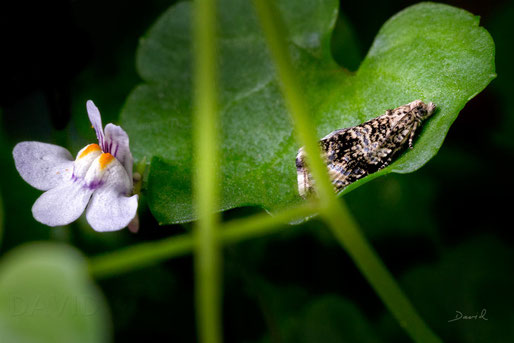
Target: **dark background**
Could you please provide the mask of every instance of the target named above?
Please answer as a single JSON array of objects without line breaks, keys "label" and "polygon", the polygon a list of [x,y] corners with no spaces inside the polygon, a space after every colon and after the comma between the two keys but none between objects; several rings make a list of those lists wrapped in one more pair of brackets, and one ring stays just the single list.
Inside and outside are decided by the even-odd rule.
[{"label": "dark background", "polygon": [[[453,125],[439,154],[418,172],[406,175],[391,175],[375,180],[346,196],[350,208],[373,245],[431,327],[448,342],[514,342],[512,256],[513,230],[512,220],[514,184],[512,169],[514,157],[514,111],[512,106],[514,1],[447,1],[482,17],[481,23],[491,34],[496,44],[497,80],[467,104]],[[78,1],[3,1],[0,7],[0,100],[1,118],[0,137],[2,176],[0,184],[5,226],[1,254],[26,241],[51,239],[70,242],[89,255],[144,241],[182,233],[190,229],[189,225],[159,227],[147,210],[142,211],[141,232],[134,236],[126,230],[108,235],[96,234],[82,221],[61,229],[51,229],[36,222],[29,211],[39,192],[23,182],[14,168],[11,152],[17,142],[25,140],[52,142],[76,151],[86,144],[90,135],[85,109],[86,99],[94,99],[101,109],[105,122],[115,121],[127,95],[139,81],[134,64],[138,40],[155,20],[173,1]],[[368,284],[322,223],[314,220],[278,234],[231,246],[225,250],[224,273],[224,331],[227,342],[315,342],[370,341],[408,342],[408,338],[398,327]],[[138,341],[152,337],[152,341],[195,342],[192,257],[184,257],[168,261],[160,265],[99,282],[111,308],[116,341]],[[333,40],[334,57],[341,64],[355,71],[382,24],[396,13],[416,1],[349,1],[340,3],[342,15],[335,29]],[[448,323],[457,310],[474,314],[486,308],[489,320]],[[244,216],[259,210],[249,208],[227,211],[226,218]],[[346,55],[342,49],[347,43],[355,47],[354,53]]]}]

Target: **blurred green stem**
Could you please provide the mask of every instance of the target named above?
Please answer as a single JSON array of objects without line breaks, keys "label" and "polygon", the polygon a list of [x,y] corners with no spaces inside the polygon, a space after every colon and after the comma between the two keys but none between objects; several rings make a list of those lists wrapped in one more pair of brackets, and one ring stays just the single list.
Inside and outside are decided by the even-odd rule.
[{"label": "blurred green stem", "polygon": [[[90,273],[96,278],[103,278],[142,268],[164,260],[188,254],[192,252],[194,245],[194,240],[191,234],[184,234],[153,242],[136,244],[131,246],[91,258],[89,262]],[[318,209],[312,204],[308,204],[288,209],[271,216],[265,213],[258,214],[251,217],[225,222],[217,233],[219,242],[223,244],[229,244],[273,233],[283,228],[291,228],[287,223],[300,218],[304,218],[315,214]]]},{"label": "blurred green stem", "polygon": [[308,107],[301,96],[302,91],[294,72],[288,50],[288,44],[284,38],[287,34],[278,12],[268,0],[254,0],[255,5],[261,25],[274,61],[284,97],[293,121],[299,140],[303,145],[308,158],[307,162],[314,178],[321,204],[321,214],[329,225],[336,237],[349,254],[361,271],[400,324],[416,342],[441,342],[439,338],[432,332],[416,312],[393,278],[362,234],[357,224],[342,201],[339,201],[336,197],[325,166],[321,157],[314,128],[307,111]]},{"label": "blurred green stem", "polygon": [[344,202],[339,202],[338,204],[326,209],[324,215],[325,220],[329,225],[333,233],[340,243],[349,254],[365,277],[401,326],[415,342],[424,342],[437,343],[442,342],[430,329],[422,319],[398,285],[379,257],[362,234],[357,224],[349,212]]},{"label": "blurred green stem", "polygon": [[198,0],[194,2],[193,36],[194,48],[194,83],[195,87],[194,108],[194,138],[195,174],[193,180],[193,196],[196,213],[198,217],[194,230],[195,273],[196,279],[196,306],[199,337],[199,342],[212,343],[222,342],[220,295],[221,253],[217,233],[219,222],[219,215],[216,211],[218,206],[218,130],[216,68],[216,4],[214,0]]}]

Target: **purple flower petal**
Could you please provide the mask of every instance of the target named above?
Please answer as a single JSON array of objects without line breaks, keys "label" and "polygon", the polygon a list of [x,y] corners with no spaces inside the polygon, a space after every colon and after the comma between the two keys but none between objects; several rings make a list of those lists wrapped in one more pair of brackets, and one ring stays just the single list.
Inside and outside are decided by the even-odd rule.
[{"label": "purple flower petal", "polygon": [[73,170],[73,157],[67,150],[59,146],[45,143],[29,141],[18,143],[13,150],[13,156],[15,161],[15,165],[22,178],[33,187],[45,191],[56,187],[71,178],[71,174]]},{"label": "purple flower petal", "polygon": [[124,167],[130,177],[130,189],[132,189],[132,184],[133,158],[129,146],[129,138],[126,132],[119,126],[110,123],[105,126],[105,137],[107,144],[109,147],[109,151],[105,151],[110,153],[117,158]]},{"label": "purple flower petal", "polygon": [[86,105],[89,118],[92,125],[95,130],[97,138],[99,142],[99,144],[103,151],[106,151],[105,137],[104,136],[101,118],[100,112],[93,102],[94,101],[88,100]]},{"label": "purple flower petal", "polygon": [[76,220],[84,211],[93,192],[90,188],[84,187],[84,183],[80,182],[74,182],[70,180],[60,186],[52,189],[42,194],[35,203],[32,208],[33,215],[36,220],[44,224],[51,226],[59,226],[66,225]]}]

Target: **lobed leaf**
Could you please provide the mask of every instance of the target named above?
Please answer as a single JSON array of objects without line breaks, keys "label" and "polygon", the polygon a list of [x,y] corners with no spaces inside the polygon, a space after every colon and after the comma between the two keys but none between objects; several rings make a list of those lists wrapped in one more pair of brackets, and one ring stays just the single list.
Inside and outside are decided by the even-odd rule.
[{"label": "lobed leaf", "polygon": [[[494,78],[494,43],[486,30],[479,26],[478,18],[463,10],[442,4],[422,3],[408,8],[394,16],[384,24],[359,69],[353,74],[334,63],[330,50],[330,36],[337,17],[337,0],[279,0],[277,4],[289,33],[289,47],[319,138],[337,129],[356,125],[384,113],[386,109],[394,108],[417,99],[434,102],[440,108],[426,124],[414,148],[403,155],[389,167],[347,187],[343,194],[378,176],[392,172],[405,173],[418,169],[437,153],[451,125],[465,104]],[[299,203],[301,199],[297,193],[295,158],[299,146],[295,141],[291,123],[285,108],[265,42],[259,27],[250,1],[222,0],[219,6],[219,89],[221,120],[221,176],[222,189],[220,210],[250,205],[259,206],[271,212]],[[193,220],[191,189],[192,144],[191,117],[192,112],[190,2],[181,2],[166,11],[140,42],[137,59],[138,71],[144,81],[129,96],[122,112],[122,125],[128,130],[136,161],[146,157],[151,161],[147,189],[150,209],[161,224],[168,224]]]}]

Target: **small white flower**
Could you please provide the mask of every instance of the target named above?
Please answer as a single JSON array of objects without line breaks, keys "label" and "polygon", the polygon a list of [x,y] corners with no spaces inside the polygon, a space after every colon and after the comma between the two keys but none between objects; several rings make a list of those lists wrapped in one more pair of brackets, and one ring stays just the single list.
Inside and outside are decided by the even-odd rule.
[{"label": "small white flower", "polygon": [[101,117],[97,107],[89,99],[87,107],[89,118],[96,132],[99,144],[90,144],[82,149],[74,160],[68,150],[55,145],[38,142],[21,142],[14,147],[13,154],[17,170],[25,181],[37,189],[45,191],[37,200],[32,208],[33,217],[41,223],[51,226],[66,225],[74,221],[86,210],[86,219],[94,230],[102,232],[119,230],[127,226],[136,214],[138,203],[138,195],[131,195],[133,186],[132,175],[133,160],[129,147],[129,137],[121,127],[108,123],[103,131]]}]

